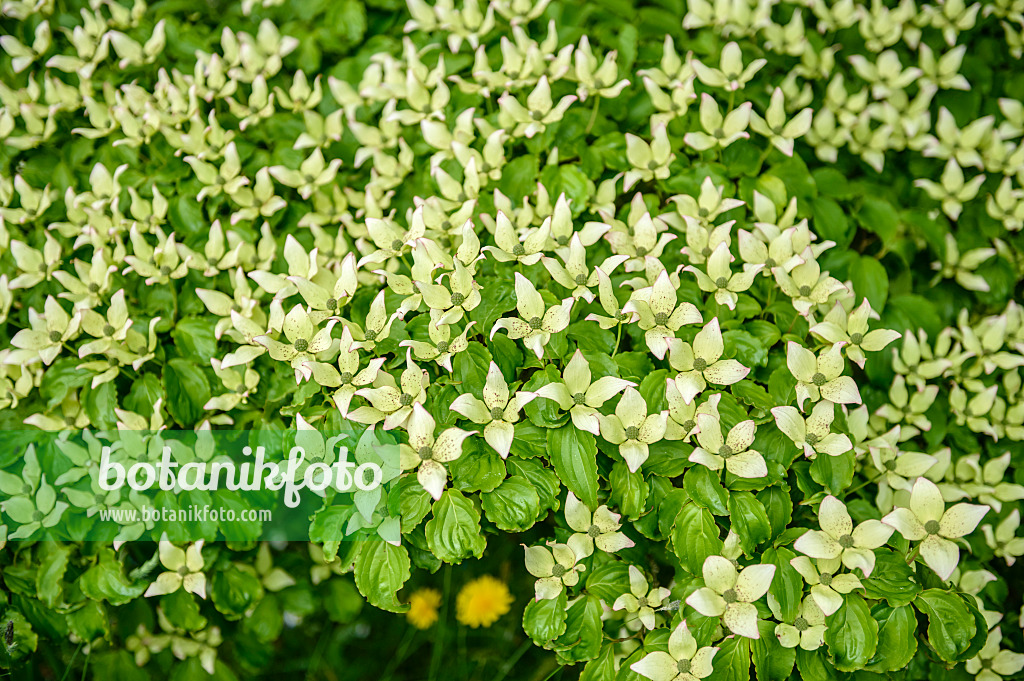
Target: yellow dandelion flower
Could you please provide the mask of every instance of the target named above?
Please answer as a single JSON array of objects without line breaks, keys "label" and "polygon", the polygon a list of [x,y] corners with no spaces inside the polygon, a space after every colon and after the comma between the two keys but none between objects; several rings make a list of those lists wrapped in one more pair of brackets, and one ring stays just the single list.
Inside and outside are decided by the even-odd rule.
[{"label": "yellow dandelion flower", "polygon": [[434,624],[438,619],[438,611],[442,598],[441,593],[434,589],[422,588],[411,594],[408,601],[410,608],[406,614],[409,623],[418,629],[425,630]]},{"label": "yellow dandelion flower", "polygon": [[489,575],[485,575],[467,583],[462,589],[458,595],[456,604],[457,608],[457,618],[460,623],[476,628],[481,626],[488,627],[509,611],[514,598],[510,593],[505,583]]}]

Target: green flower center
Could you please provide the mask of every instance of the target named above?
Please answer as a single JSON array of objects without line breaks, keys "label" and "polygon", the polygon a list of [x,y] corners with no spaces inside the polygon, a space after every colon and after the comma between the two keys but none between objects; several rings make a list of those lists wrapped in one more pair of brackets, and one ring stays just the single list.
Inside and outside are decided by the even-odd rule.
[{"label": "green flower center", "polygon": [[688,419],[682,423],[681,426],[686,432],[693,430],[696,426],[696,421],[692,419]]},{"label": "green flower center", "polygon": [[698,357],[694,360],[693,365],[694,370],[699,371],[703,371],[707,368],[708,364],[706,360]]},{"label": "green flower center", "polygon": [[182,565],[182,566],[178,568],[177,573],[183,577],[188,575],[189,574],[190,574],[189,570],[186,565]]},{"label": "green flower center", "polygon": [[895,471],[896,467],[897,467],[897,463],[895,459],[891,459],[884,462],[883,466],[886,470],[891,471]]},{"label": "green flower center", "polygon": [[391,250],[400,251],[404,245],[402,240],[396,238],[391,244]]},{"label": "green flower center", "polygon": [[42,521],[45,516],[41,511],[35,510],[32,515],[33,522],[38,522]]},{"label": "green flower center", "polygon": [[343,385],[351,382],[354,376],[352,372],[345,372],[340,374],[340,380]]},{"label": "green flower center", "polygon": [[109,324],[105,324],[102,330],[103,335],[107,336],[111,336],[114,334],[115,330],[113,326]]},{"label": "green flower center", "polygon": [[328,310],[336,310],[338,306],[338,301],[334,298],[330,298],[326,301],[325,305]]},{"label": "green flower center", "polygon": [[724,444],[719,448],[718,455],[726,459],[734,455],[732,448],[728,444]]},{"label": "green flower center", "polygon": [[637,599],[638,604],[638,608],[642,608],[649,607],[649,602],[647,598],[645,597],[641,597]]},{"label": "green flower center", "polygon": [[54,343],[60,342],[62,338],[62,334],[58,331],[54,330],[49,332],[49,340]]},{"label": "green flower center", "polygon": [[655,321],[658,326],[665,326],[669,320],[670,314],[662,312],[655,315]]},{"label": "green flower center", "polygon": [[540,330],[542,326],[542,317],[533,317],[527,322],[532,330]]},{"label": "green flower center", "polygon": [[854,540],[851,534],[845,534],[839,538],[838,542],[843,549],[848,549],[854,547]]},{"label": "green flower center", "polygon": [[824,586],[830,586],[833,579],[833,575],[828,573],[821,573],[819,577],[820,584]]},{"label": "green flower center", "polygon": [[27,495],[31,494],[33,491],[33,489],[31,485],[27,483],[25,483],[22,487],[22,494]]},{"label": "green flower center", "polygon": [[375,341],[377,337],[378,333],[376,330],[371,329],[367,329],[364,334],[365,340],[370,341]]},{"label": "green flower center", "polygon": [[660,167],[658,163],[652,160],[648,164],[647,168],[650,170],[655,170]]},{"label": "green flower center", "polygon": [[309,345],[308,340],[302,338],[298,338],[294,343],[294,347],[298,352],[304,352],[308,349]]},{"label": "green flower center", "polygon": [[708,209],[702,207],[698,209],[698,217],[703,218],[707,218],[710,214]]},{"label": "green flower center", "polygon": [[812,382],[814,385],[819,387],[824,385],[827,381],[827,380],[824,374],[820,372],[816,372],[812,377]]},{"label": "green flower center", "polygon": [[805,442],[809,445],[813,446],[819,442],[819,436],[813,433],[807,433],[805,437]]},{"label": "green flower center", "polygon": [[639,428],[636,426],[631,426],[625,429],[625,434],[628,440],[636,440],[639,435]]},{"label": "green flower center", "polygon": [[794,621],[793,625],[798,631],[802,632],[808,629],[810,625],[806,619],[802,616],[798,616]]},{"label": "green flower center", "polygon": [[686,674],[690,673],[691,669],[691,660],[687,659],[681,659],[677,661],[677,674]]},{"label": "green flower center", "polygon": [[572,395],[572,398],[575,405],[581,405],[585,404],[585,393],[579,392]]},{"label": "green flower center", "polygon": [[591,525],[587,531],[587,535],[592,538],[596,538],[602,534],[601,530],[595,525]]},{"label": "green flower center", "polygon": [[432,448],[428,446],[424,446],[419,449],[417,453],[421,461],[426,461],[432,457]]},{"label": "green flower center", "polygon": [[636,253],[637,257],[644,257],[650,252],[647,248],[642,246],[636,247]]},{"label": "green flower center", "polygon": [[495,407],[490,410],[490,415],[492,420],[502,420],[504,412],[502,409]]},{"label": "green flower center", "polygon": [[524,256],[526,253],[525,247],[521,244],[516,244],[512,251],[513,255],[518,256],[516,257]]},{"label": "green flower center", "polygon": [[555,564],[552,568],[552,576],[557,578],[561,578],[567,571],[565,567],[559,564]]},{"label": "green flower center", "polygon": [[706,258],[710,256],[711,255],[713,251],[712,250],[709,246],[705,246],[701,251],[701,255]]},{"label": "green flower center", "polygon": [[727,287],[729,282],[726,277],[720,277],[716,279],[715,284],[719,289],[723,289]]},{"label": "green flower center", "polygon": [[587,276],[583,274],[578,274],[575,279],[575,283],[579,286],[585,286],[587,282]]},{"label": "green flower center", "polygon": [[95,283],[89,283],[88,288],[89,292],[94,294],[99,292],[100,288],[99,284]]},{"label": "green flower center", "polygon": [[457,292],[451,295],[451,302],[452,306],[458,306],[462,304],[465,300],[465,295]]},{"label": "green flower center", "polygon": [[443,354],[449,352],[449,343],[446,341],[442,341],[437,344],[436,348],[439,353]]},{"label": "green flower center", "polygon": [[560,246],[565,246],[569,243],[570,237],[565,235],[562,235],[555,238],[556,243]]},{"label": "green flower center", "polygon": [[850,336],[851,343],[854,345],[860,345],[863,341],[864,335],[860,333],[855,333]]},{"label": "green flower center", "polygon": [[729,589],[722,594],[723,600],[728,604],[732,604],[738,602],[738,595],[734,589]]},{"label": "green flower center", "polygon": [[168,276],[171,272],[172,271],[170,267],[165,265],[160,268],[160,272],[162,276]]},{"label": "green flower center", "polygon": [[928,520],[924,525],[926,532],[931,535],[934,535],[938,533],[940,528],[940,524],[939,521],[933,520]]},{"label": "green flower center", "polygon": [[414,396],[404,393],[402,393],[400,397],[400,402],[401,406],[408,406],[412,404],[414,400]]},{"label": "green flower center", "polygon": [[771,269],[776,268],[777,264],[775,260],[769,257],[765,261],[764,265],[766,269]]},{"label": "green flower center", "polygon": [[805,297],[809,296],[812,290],[810,286],[804,285],[799,288],[799,292],[801,296]]}]

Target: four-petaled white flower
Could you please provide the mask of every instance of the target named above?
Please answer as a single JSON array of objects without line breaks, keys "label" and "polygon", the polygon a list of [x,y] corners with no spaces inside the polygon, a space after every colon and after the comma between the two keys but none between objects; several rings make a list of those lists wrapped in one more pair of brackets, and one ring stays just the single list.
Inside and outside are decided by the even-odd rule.
[{"label": "four-petaled white flower", "polygon": [[853,449],[853,445],[848,436],[844,434],[830,432],[830,427],[834,419],[835,407],[832,402],[822,401],[815,404],[810,416],[805,419],[796,408],[789,406],[776,407],[771,410],[779,429],[798,447],[803,449],[805,456],[809,459],[814,459],[819,452],[832,456],[839,456]]},{"label": "four-petaled white flower", "polygon": [[842,568],[842,562],[839,558],[833,559],[818,559],[814,561],[806,556],[798,556],[789,561],[793,568],[797,570],[811,588],[810,594],[816,604],[827,617],[836,612],[843,605],[843,595],[850,593],[854,590],[863,587],[858,577],[851,573],[835,574]]},{"label": "four-petaled white flower", "polygon": [[894,531],[892,527],[873,519],[866,520],[854,528],[852,520],[844,504],[836,497],[829,495],[822,500],[818,510],[818,514],[821,530],[810,530],[799,538],[794,545],[795,550],[817,559],[834,559],[841,558],[843,564],[850,570],[860,568],[865,577],[870,576],[875,566],[875,557],[874,550],[885,544]]},{"label": "four-petaled white flower", "polygon": [[187,592],[195,594],[205,599],[206,595],[206,578],[203,572],[204,562],[201,552],[204,542],[200,540],[183,549],[172,544],[164,533],[159,543],[159,560],[168,571],[160,574],[155,581],[151,583],[144,595],[146,597],[170,594],[182,588]]},{"label": "four-petaled white flower", "polygon": [[483,391],[483,401],[468,393],[463,393],[451,404],[450,409],[461,414],[475,423],[485,425],[484,436],[486,442],[498,452],[504,460],[509,454],[515,432],[515,424],[523,407],[538,396],[529,391],[519,391],[511,395],[500,369],[495,363],[491,362]]},{"label": "four-petaled white flower", "polygon": [[754,639],[760,639],[757,623],[758,613],[754,603],[767,593],[775,574],[776,566],[771,564],[750,565],[739,572],[731,560],[722,556],[710,556],[705,559],[702,570],[705,586],[697,589],[686,599],[686,603],[703,615],[710,617],[722,617],[723,625],[735,634]]},{"label": "four-petaled white flower", "polygon": [[593,381],[590,366],[581,351],[577,350],[566,366],[563,375],[563,382],[553,382],[540,387],[535,395],[558,402],[560,408],[569,411],[573,423],[577,428],[599,435],[601,414],[598,410],[604,403],[627,388],[636,387],[636,383],[612,376],[605,376]]},{"label": "four-petaled white flower", "polygon": [[433,418],[420,403],[415,403],[407,427],[409,443],[400,445],[399,452],[402,471],[417,470],[417,479],[420,484],[435,500],[439,499],[447,483],[448,474],[444,465],[461,457],[463,441],[477,431],[465,431],[458,428],[448,428],[435,438],[434,432],[436,423]]},{"label": "four-petaled white flower", "polygon": [[610,443],[619,445],[619,451],[631,472],[637,471],[649,455],[649,445],[662,439],[666,431],[667,411],[648,415],[648,408],[645,400],[635,388],[629,387],[625,391],[615,409],[615,414],[600,417],[600,429],[602,437]]},{"label": "four-petaled white flower", "polygon": [[915,482],[910,494],[909,508],[897,508],[883,518],[882,522],[894,528],[907,540],[920,542],[919,549],[922,559],[942,580],[949,580],[959,561],[959,548],[953,540],[971,534],[989,510],[988,506],[958,503],[947,510],[938,485],[921,476]]},{"label": "four-petaled white flower", "polygon": [[567,543],[579,557],[586,557],[592,554],[595,546],[606,553],[611,553],[635,546],[634,542],[621,532],[620,515],[609,510],[606,505],[599,506],[593,513],[570,491],[567,495],[565,510],[566,523],[576,532],[569,539]]},{"label": "four-petaled white flower", "polygon": [[558,597],[566,587],[575,586],[579,581],[581,572],[587,568],[578,562],[581,557],[569,545],[552,542],[548,542],[549,549],[542,546],[525,547],[525,560],[527,571],[538,579],[535,585],[535,600],[550,600]]},{"label": "four-petaled white flower", "polygon": [[553,333],[557,333],[567,328],[571,317],[571,310],[575,299],[570,297],[557,304],[547,307],[541,295],[530,281],[517,271],[515,277],[516,305],[519,317],[507,317],[499,319],[495,322],[490,334],[491,339],[499,329],[506,329],[511,340],[522,339],[527,347],[534,351],[538,359],[543,356],[545,346]]},{"label": "four-petaled white flower", "polygon": [[627,620],[639,620],[643,626],[650,630],[656,627],[655,611],[664,605],[670,594],[669,589],[662,587],[650,587],[642,572],[637,567],[630,565],[629,570],[630,591],[619,596],[611,608],[616,611],[625,610],[627,614]]},{"label": "four-petaled white flower", "polygon": [[669,339],[669,359],[671,367],[680,372],[675,379],[675,385],[686,403],[692,402],[695,397],[707,387],[707,383],[726,386],[734,384],[746,377],[750,370],[734,359],[721,359],[724,349],[724,343],[718,318],[716,316],[696,334],[692,345],[675,338]]},{"label": "four-petaled white flower", "polygon": [[646,655],[640,660],[629,666],[632,671],[654,681],[695,681],[710,676],[713,670],[712,660],[720,648],[707,646],[699,648],[685,621],[681,621],[671,634],[668,641],[668,651],[655,651]]},{"label": "four-petaled white flower", "polygon": [[756,434],[756,423],[752,420],[746,420],[735,425],[723,439],[719,417],[711,414],[697,414],[696,418],[698,430],[696,437],[700,446],[694,449],[689,458],[690,462],[698,463],[714,471],[720,471],[723,467],[738,478],[764,478],[768,473],[766,462],[759,452],[750,448]]},{"label": "four-petaled white flower", "polygon": [[793,376],[797,379],[796,392],[798,405],[802,411],[805,400],[809,399],[813,402],[824,399],[837,404],[861,404],[861,398],[858,388],[852,377],[842,375],[845,364],[841,354],[843,343],[835,343],[816,357],[813,352],[790,340],[787,349],[787,364]]}]

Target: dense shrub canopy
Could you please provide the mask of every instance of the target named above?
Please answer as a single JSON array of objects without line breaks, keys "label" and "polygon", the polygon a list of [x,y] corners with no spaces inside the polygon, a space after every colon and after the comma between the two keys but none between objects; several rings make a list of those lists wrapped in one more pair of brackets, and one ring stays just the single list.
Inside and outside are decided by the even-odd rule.
[{"label": "dense shrub canopy", "polygon": [[[588,679],[912,679],[1013,677],[1024,668],[1018,536],[1024,430],[1024,315],[1020,306],[1024,212],[1024,5],[1019,0],[874,3],[495,0],[492,4],[381,0],[226,3],[2,0],[0,82],[0,528],[0,666],[53,676],[87,662],[95,678],[238,678],[303,669],[320,679],[390,675],[411,655],[412,677],[449,675],[524,678],[568,665]],[[309,542],[222,541],[216,523],[153,544],[138,523],[114,529],[106,542],[79,541],[105,508],[135,508],[140,499],[90,483],[104,430],[136,435],[142,452],[168,430],[368,431],[400,442],[391,493],[340,511],[331,492],[309,518]],[[89,449],[61,446],[68,431],[98,433]],[[339,541],[342,524],[376,535],[378,541]]]}]

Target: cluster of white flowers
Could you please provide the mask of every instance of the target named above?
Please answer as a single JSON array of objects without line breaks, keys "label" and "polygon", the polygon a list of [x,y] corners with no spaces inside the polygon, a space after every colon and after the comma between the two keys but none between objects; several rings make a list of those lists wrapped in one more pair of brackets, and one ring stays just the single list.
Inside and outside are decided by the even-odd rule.
[{"label": "cluster of white flowers", "polygon": [[[165,22],[146,22],[146,5],[94,0],[74,27],[52,24],[53,2],[3,1],[5,16],[39,19],[29,44],[7,34],[0,42],[22,84],[0,84],[0,142],[12,152],[40,149],[74,119],[74,136],[135,151],[167,146],[199,210],[202,238],[181,234],[181,202],[154,171],[140,175],[112,153],[94,161],[86,188],[33,186],[20,171],[0,178],[0,254],[14,265],[0,277],[0,323],[27,319],[0,353],[0,410],[34,405],[48,368],[65,356],[79,360],[91,391],[164,362],[159,340],[182,315],[177,302],[193,287],[219,343],[209,368],[221,383],[190,428],[236,425],[268,380],[254,366],[282,366],[307,398],[319,394],[342,419],[402,432],[401,464],[436,501],[448,489],[450,469],[469,437],[509,458],[526,407],[542,401],[616,454],[640,480],[654,445],[675,441],[693,465],[751,481],[768,477],[770,461],[755,446],[758,428],[773,423],[807,460],[854,454],[857,480],[876,485],[878,517],[856,525],[835,495],[815,499],[820,527],[796,538],[793,566],[810,587],[797,618],[774,629],[784,647],[818,648],[830,617],[875,569],[875,551],[898,532],[943,582],[954,578],[966,537],[987,517],[979,536],[1008,564],[1024,553],[1017,509],[995,521],[1003,505],[1024,499],[1024,487],[1005,480],[1011,457],[997,443],[1024,440],[1024,310],[1012,301],[1000,315],[979,317],[966,310],[939,336],[884,329],[869,300],[821,266],[835,242],[817,238],[795,194],[777,176],[765,175],[746,193],[710,172],[693,192],[662,197],[661,185],[683,161],[716,158],[741,139],[764,144],[758,167],[773,153],[792,157],[798,140],[830,163],[846,150],[879,171],[896,151],[946,161],[941,176],[915,182],[953,222],[975,200],[1010,233],[1024,226],[1024,105],[1004,98],[997,114],[962,122],[935,102],[941,91],[971,88],[960,69],[968,47],[957,40],[982,14],[995,15],[1015,56],[1024,48],[1024,17],[1018,2],[868,4],[814,0],[794,5],[786,23],[774,23],[773,3],[689,1],[684,28],[712,27],[727,39],[716,59],[699,59],[666,36],[658,66],[622,74],[615,51],[601,53],[586,36],[564,45],[554,24],[540,25],[546,1],[410,2],[402,49],[373,55],[358,83],[284,67],[300,43],[264,19],[254,34],[223,28],[218,52],[198,52],[192,72],[155,67],[166,45]],[[599,111],[644,92],[651,112],[646,130],[621,135],[622,171],[554,193],[541,181],[520,199],[500,190],[522,147],[546,138],[537,176],[571,167],[547,131],[571,118],[604,135]],[[590,510],[569,491],[564,512],[570,538],[525,550],[538,601],[557,598],[584,578],[586,558],[633,547],[619,516],[603,503]],[[736,635],[759,638],[757,602],[769,592],[775,565],[746,565],[731,533],[722,554],[709,557],[687,604]],[[723,414],[720,395],[756,370],[727,353],[727,333],[770,309],[792,322],[767,344],[783,343],[793,403]],[[614,337],[613,358],[623,338],[671,369],[653,399],[636,382],[599,372],[583,351],[561,352],[572,322]],[[667,652],[651,652],[631,668],[652,680],[706,678],[717,648],[698,647],[684,620],[672,629]],[[999,252],[1021,272],[1024,264],[1003,240],[961,253],[949,234],[935,274],[973,292],[990,289],[982,265]],[[630,565],[630,587],[605,614],[658,628],[670,595]],[[187,550],[162,545],[163,572],[146,595],[205,590],[200,542]],[[79,386],[23,421],[46,431],[93,426]],[[846,361],[859,368],[887,347],[893,354],[888,403],[870,412]],[[52,527],[68,504],[38,502],[45,475],[2,508],[16,522]],[[958,457],[931,433],[947,406],[957,424],[977,434],[976,452]],[[483,386],[466,386],[450,380],[473,343],[494,343]],[[1000,649],[996,626],[973,669],[1017,672],[1024,661]],[[117,426],[124,430],[164,427],[164,400],[140,415],[122,407],[114,392]],[[269,154],[249,137],[284,116],[291,148]],[[776,83],[765,82],[767,59],[754,57],[753,46],[800,62]],[[162,316],[137,314],[138,288],[170,289]],[[831,38],[848,29],[859,33],[871,55],[845,54]],[[209,629],[185,654],[211,661],[220,635]],[[556,375],[530,391],[517,371],[547,364]],[[142,631],[132,645],[138,660],[169,644]],[[328,417],[311,399],[292,412],[306,427]],[[474,426],[439,425],[429,408],[438,402]],[[153,87],[116,79],[114,65],[127,73],[153,69]],[[508,306],[496,308],[497,266],[502,268]],[[934,28],[947,48],[938,54],[921,39]],[[337,150],[342,139],[355,139],[354,157],[342,159]],[[298,214],[288,235],[276,230],[285,215]],[[1000,179],[994,194],[979,192],[988,177]],[[476,109],[457,107],[469,95],[483,100]],[[806,40],[809,23],[830,40]],[[502,30],[499,55],[484,44]],[[414,179],[410,205],[399,201]]]}]

